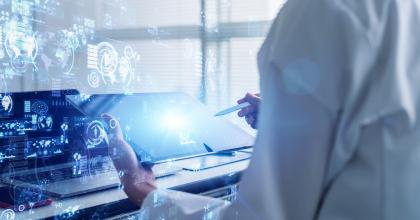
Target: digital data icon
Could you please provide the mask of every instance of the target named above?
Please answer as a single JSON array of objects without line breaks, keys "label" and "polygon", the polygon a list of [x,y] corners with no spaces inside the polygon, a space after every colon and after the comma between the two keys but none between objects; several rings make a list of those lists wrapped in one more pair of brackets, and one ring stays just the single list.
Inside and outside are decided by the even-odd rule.
[{"label": "digital data icon", "polygon": [[94,148],[100,145],[106,141],[107,139],[105,128],[102,122],[98,121],[99,120],[95,120],[90,123],[89,124],[86,129],[86,137],[87,147],[90,148]]}]

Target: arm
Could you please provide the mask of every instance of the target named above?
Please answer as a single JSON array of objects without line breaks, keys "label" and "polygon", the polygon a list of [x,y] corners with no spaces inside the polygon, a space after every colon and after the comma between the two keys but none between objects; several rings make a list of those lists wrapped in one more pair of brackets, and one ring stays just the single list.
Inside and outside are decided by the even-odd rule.
[{"label": "arm", "polygon": [[119,175],[124,191],[132,202],[139,207],[142,207],[140,216],[149,219],[162,219],[160,218],[171,219],[175,218],[184,219],[196,219],[208,215],[218,215],[221,209],[228,204],[221,200],[204,197],[191,194],[167,190],[158,190],[155,182],[155,178],[151,169],[144,168],[138,161],[136,156],[130,145],[125,141],[120,127],[118,121],[110,115],[105,114],[101,116],[110,126],[110,130],[108,135],[109,139],[109,154]]},{"label": "arm", "polygon": [[109,154],[120,177],[121,184],[124,186],[124,190],[130,200],[139,207],[141,207],[143,201],[147,196],[150,193],[157,188],[155,184],[153,172],[149,169],[143,168],[138,161],[134,151],[133,151],[131,147],[124,139],[121,129],[117,120],[108,114],[105,114],[101,117],[110,125],[109,138]]}]

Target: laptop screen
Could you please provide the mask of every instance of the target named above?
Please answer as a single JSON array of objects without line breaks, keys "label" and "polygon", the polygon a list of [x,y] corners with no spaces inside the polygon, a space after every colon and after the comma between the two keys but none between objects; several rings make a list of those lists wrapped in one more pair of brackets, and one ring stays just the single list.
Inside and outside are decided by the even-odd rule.
[{"label": "laptop screen", "polygon": [[0,98],[3,102],[0,112],[0,173],[13,175],[14,172],[19,171],[38,169],[42,170],[43,167],[55,165],[66,164],[70,167],[75,166],[74,174],[77,176],[90,171],[92,161],[97,161],[106,158],[108,152],[106,147],[106,143],[96,143],[95,148],[90,147],[89,142],[96,140],[93,136],[89,139],[89,126],[99,126],[96,120],[85,116],[72,106],[65,98],[66,95],[73,95],[79,92],[75,90],[63,90],[61,91],[51,91],[29,92],[13,93],[3,94]]},{"label": "laptop screen", "polygon": [[254,138],[241,129],[222,118],[217,118],[207,111],[206,107],[196,100],[186,94],[180,93],[145,93],[141,94],[114,94],[83,96],[84,95],[73,95],[67,96],[68,100],[73,104],[82,112],[91,117],[98,117],[103,113],[108,113],[114,116],[119,121],[126,139],[129,141],[142,161],[153,162],[158,162],[207,153],[212,151],[216,152],[249,146],[252,146]]}]

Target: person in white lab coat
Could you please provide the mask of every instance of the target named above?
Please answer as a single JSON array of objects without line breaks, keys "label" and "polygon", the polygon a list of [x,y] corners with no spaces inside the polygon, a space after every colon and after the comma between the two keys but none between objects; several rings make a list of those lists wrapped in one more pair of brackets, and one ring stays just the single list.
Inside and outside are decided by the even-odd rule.
[{"label": "person in white lab coat", "polygon": [[121,179],[128,197],[135,203],[141,206],[141,218],[148,219],[285,219],[289,220],[302,219],[420,219],[420,118],[420,0],[289,0],[280,11],[258,55],[260,73],[261,103],[258,115],[258,133],[253,157],[249,169],[245,171],[236,201],[230,204],[215,199],[155,188],[153,174],[139,166],[131,149],[121,138],[117,126],[109,148],[117,148],[119,156],[114,159],[117,169],[127,171]]}]

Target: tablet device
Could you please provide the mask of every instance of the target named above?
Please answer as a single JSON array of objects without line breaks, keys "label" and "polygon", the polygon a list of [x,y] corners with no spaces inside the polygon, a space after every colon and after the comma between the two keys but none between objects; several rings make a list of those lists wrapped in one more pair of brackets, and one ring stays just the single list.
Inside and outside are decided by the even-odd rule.
[{"label": "tablet device", "polygon": [[184,93],[139,93],[135,94],[108,94],[86,95],[70,95],[66,96],[67,100],[84,114],[90,117],[98,117],[104,113],[108,113],[115,117],[119,122],[127,141],[131,144],[137,155],[142,162],[146,162],[157,163],[205,154],[225,151],[252,146],[254,141],[254,137],[235,125],[225,119],[219,117],[215,117],[199,101]]}]

